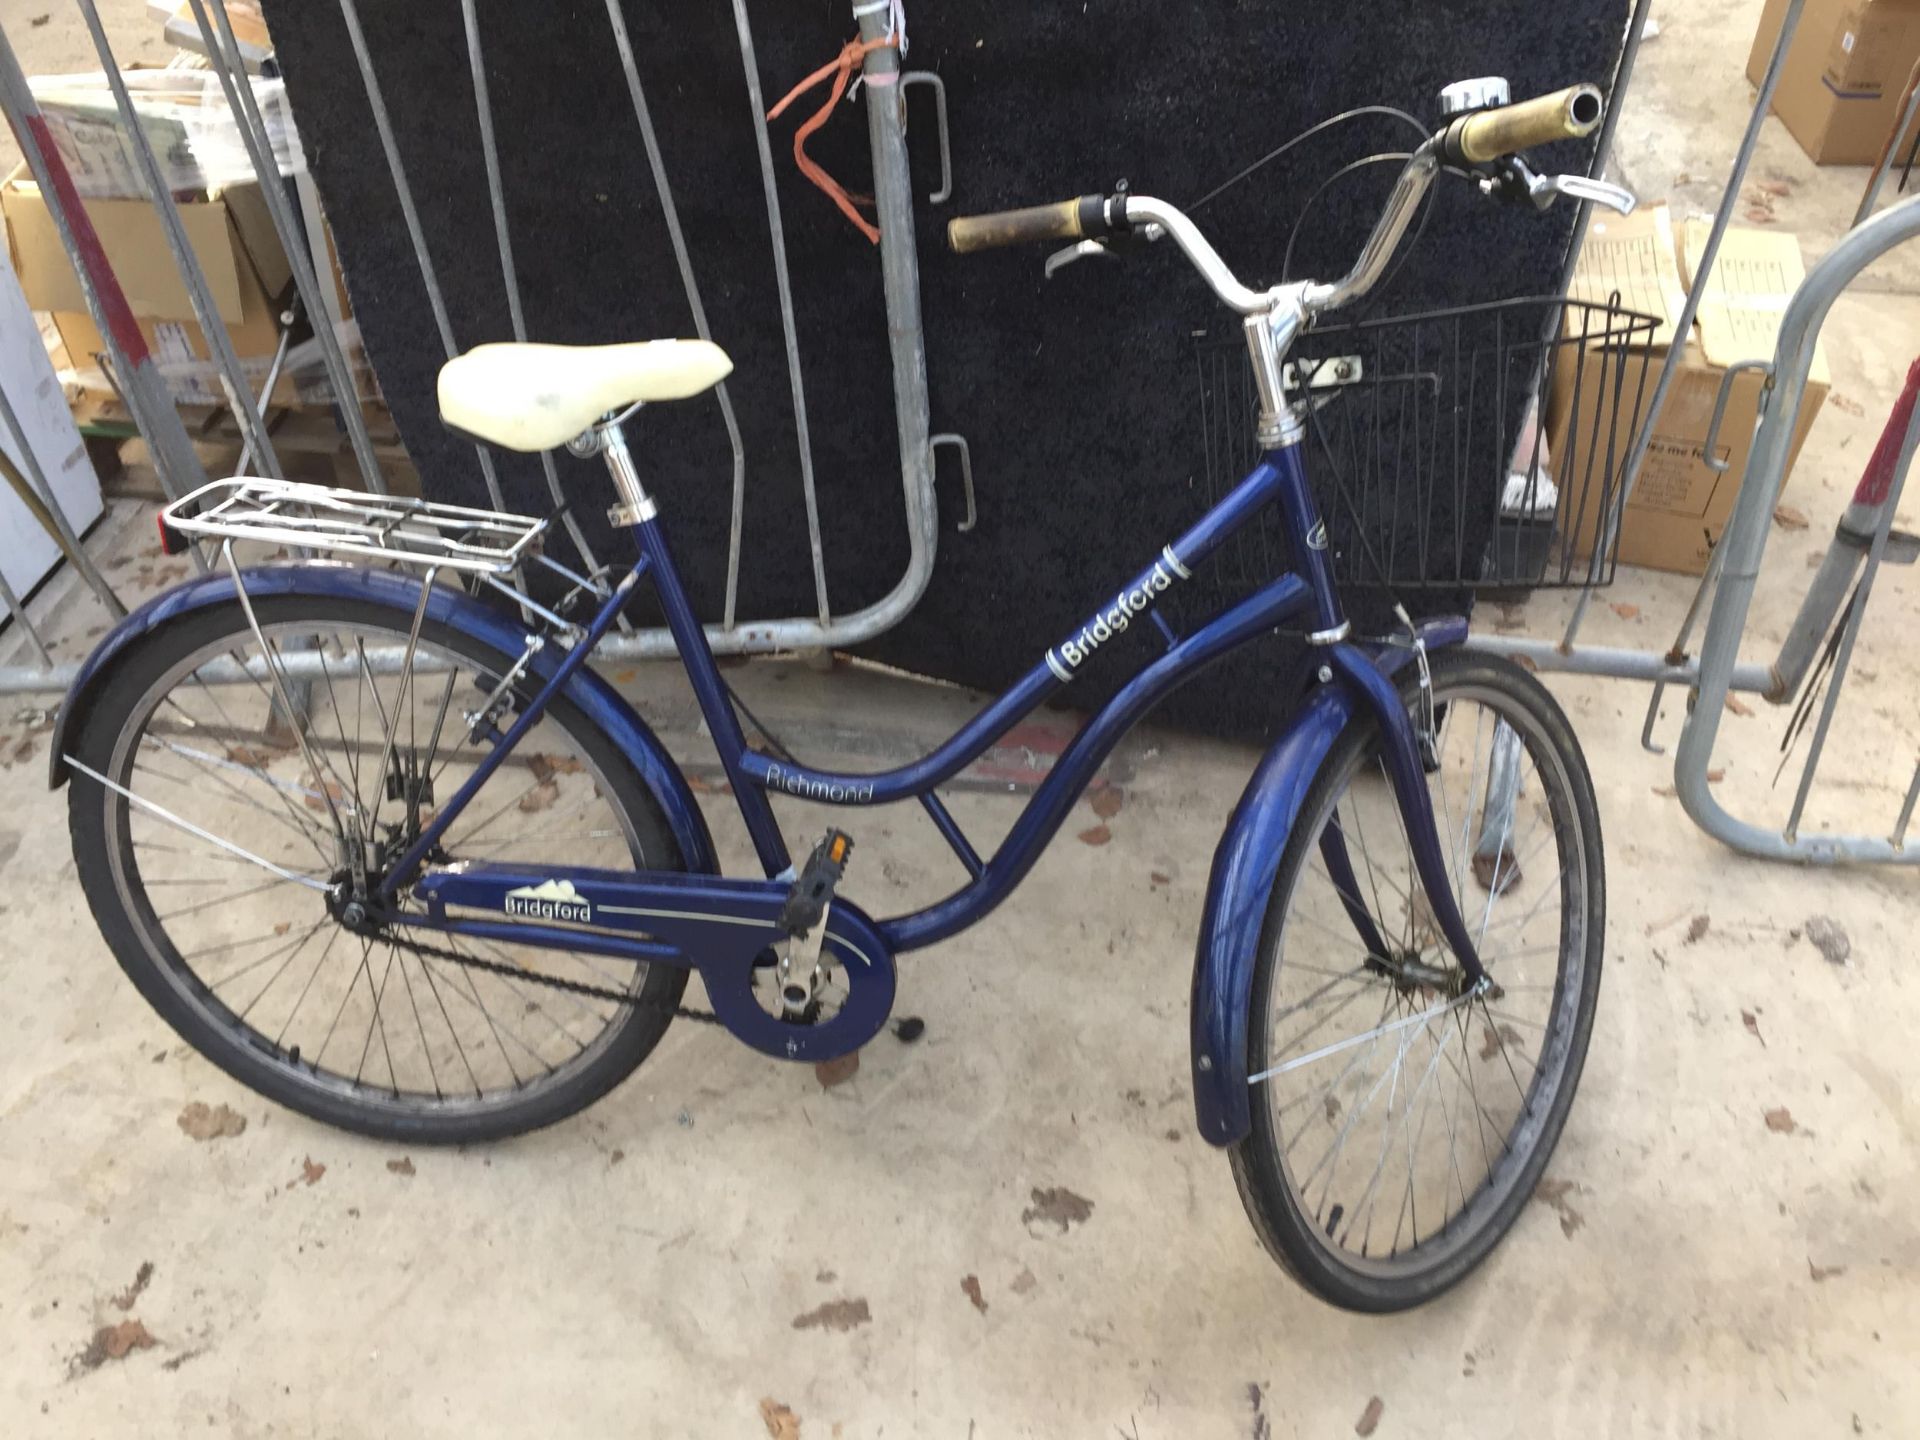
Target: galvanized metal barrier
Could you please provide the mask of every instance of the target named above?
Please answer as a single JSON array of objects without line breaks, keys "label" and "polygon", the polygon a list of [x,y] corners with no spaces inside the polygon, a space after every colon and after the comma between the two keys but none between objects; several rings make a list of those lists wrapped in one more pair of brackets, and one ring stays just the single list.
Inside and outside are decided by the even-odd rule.
[{"label": "galvanized metal barrier", "polygon": [[[1648,681],[1655,686],[1641,735],[1647,749],[1661,750],[1651,739],[1665,685],[1686,686],[1690,699],[1675,758],[1675,790],[1689,816],[1709,834],[1748,856],[1817,864],[1920,861],[1920,846],[1906,839],[1920,785],[1918,764],[1899,811],[1879,833],[1805,834],[1800,829],[1862,620],[1889,541],[1892,522],[1920,437],[1920,406],[1914,409],[1887,482],[1877,495],[1857,493],[1773,663],[1742,662],[1739,649],[1821,326],[1838,296],[1869,264],[1920,233],[1920,196],[1873,214],[1885,168],[1884,160],[1869,185],[1854,227],[1810,272],[1788,304],[1766,375],[1754,441],[1733,513],[1672,644],[1664,652],[1577,645],[1591,592],[1582,593],[1560,641],[1478,634],[1469,642],[1477,648],[1526,660],[1539,669]],[[1719,803],[1708,777],[1727,695],[1740,690],[1783,706],[1800,693],[1825,635],[1840,621],[1833,666],[1788,817],[1782,826],[1761,825],[1734,815]],[[1682,336],[1690,330],[1772,100],[1805,0],[1789,0],[1778,39],[1676,328]],[[1628,481],[1608,518],[1609,536],[1616,532],[1684,353],[1672,346],[1629,462]],[[1707,613],[1706,631],[1697,654],[1688,648],[1703,607]]]},{"label": "galvanized metal barrier", "polygon": [[[1470,644],[1554,670],[1647,681],[1656,686],[1642,738],[1649,745],[1664,686],[1686,685],[1692,698],[1675,761],[1676,790],[1689,815],[1708,832],[1746,854],[1816,863],[1920,860],[1905,834],[1920,792],[1920,767],[1885,833],[1805,836],[1798,829],[1920,432],[1920,410],[1908,425],[1890,484],[1876,501],[1849,508],[1840,540],[1817,576],[1778,658],[1770,664],[1739,661],[1738,651],[1817,335],[1836,296],[1872,261],[1920,232],[1920,196],[1873,215],[1885,163],[1870,181],[1855,228],[1813,269],[1788,308],[1769,373],[1748,471],[1729,526],[1670,648],[1657,652],[1578,645],[1590,593],[1583,592],[1560,641],[1477,634]],[[943,95],[934,77],[902,74],[900,49],[876,48],[863,61],[909,555],[901,580],[876,605],[836,618],[828,596],[801,356],[766,114],[744,0],[731,0],[763,184],[809,529],[815,615],[744,623],[736,616],[748,461],[726,387],[715,393],[733,450],[732,514],[724,615],[708,636],[723,654],[854,645],[897,623],[926,590],[936,553],[933,448],[965,440],[930,432],[910,179],[904,141],[906,88],[915,81],[934,85],[942,131],[942,200],[951,188]],[[0,101],[79,271],[90,310],[107,340],[116,378],[171,496],[197,488],[206,478],[0,27]],[[1840,631],[1834,665],[1789,820],[1777,830],[1739,819],[1721,807],[1706,778],[1725,697],[1737,690],[1785,704],[1798,691],[1863,559],[1865,565]],[[249,451],[270,476],[280,473],[261,407],[247,388],[144,133],[133,117],[93,0],[76,0],[107,74],[165,234],[212,347]],[[223,0],[187,0],[258,177],[308,315],[329,312],[293,208],[284,193]],[[460,347],[430,256],[355,0],[337,0],[442,346],[450,358]],[[696,333],[710,337],[703,302],[619,0],[606,0],[607,17]],[[460,0],[503,285],[515,338],[527,337],[510,237],[476,0]],[[1805,3],[1789,0],[1778,40],[1676,328],[1691,328]],[[1682,348],[1672,346],[1626,464],[1627,481],[1607,517],[1600,548],[1610,548],[1680,364]],[[53,665],[13,594],[0,582],[0,595],[41,664],[0,669],[0,692],[62,690],[74,667]],[[665,631],[643,630],[611,636],[599,648],[609,658],[673,653]],[[379,468],[357,406],[340,408],[366,487],[382,492]],[[317,324],[325,367],[338,395],[353,395],[351,373],[330,326]],[[1624,91],[1637,54],[1651,0],[1637,0],[1613,93]],[[870,3],[850,5],[864,41],[888,35],[893,7]],[[570,517],[565,521],[591,579],[605,574]],[[488,451],[476,446],[476,460],[495,505],[503,499]],[[111,612],[120,605],[97,569],[82,574]],[[1600,173],[1619,111],[1611,106],[1593,171]],[[31,487],[50,503],[52,492],[26,452]],[[1704,608],[1708,626],[1698,654],[1687,649]],[[562,499],[551,460],[544,467],[551,497]]]},{"label": "galvanized metal barrier", "polygon": [[[708,637],[719,653],[809,650],[855,645],[893,626],[912,609],[930,582],[937,546],[934,444],[966,442],[930,433],[911,184],[905,143],[906,87],[916,81],[935,85],[941,134],[943,200],[951,188],[943,97],[934,77],[901,73],[901,48],[876,48],[863,61],[881,267],[891,350],[892,386],[909,550],[905,571],[884,598],[858,611],[835,615],[829,599],[801,354],[766,112],[744,0],[732,0],[750,117],[755,131],[781,314],[816,603],[810,616],[742,621],[737,614],[748,462],[731,397],[724,383],[715,393],[732,449],[732,505],[724,608]],[[79,273],[90,313],[107,341],[111,376],[149,448],[162,485],[174,499],[207,482],[202,468],[1,25],[0,103]],[[332,297],[316,275],[308,244],[312,231],[284,189],[223,0],[187,0],[211,65],[251,161],[336,397],[355,395],[352,370],[327,317]],[[122,124],[243,438],[244,452],[270,478],[283,473],[263,414],[278,366],[257,398],[251,391],[99,20],[95,0],[76,0],[110,85]],[[442,347],[451,359],[461,342],[433,265],[378,74],[353,0],[337,1]],[[606,0],[606,15],[695,331],[711,339],[700,289],[619,0]],[[477,3],[460,0],[496,245],[514,338],[528,337],[511,242]],[[0,596],[42,663],[0,668],[0,692],[60,691],[71,682],[76,666],[51,664],[14,596],[0,584]],[[386,490],[364,418],[350,397],[338,406],[363,483],[375,495]],[[604,658],[667,657],[675,648],[666,630],[624,628],[598,647]],[[885,38],[894,13],[888,5],[850,4],[862,40]],[[570,513],[561,517],[589,575],[604,587],[606,572]],[[505,505],[490,452],[476,445],[476,461],[494,505]],[[557,507],[563,499],[552,457],[544,456],[544,478]],[[52,492],[27,451],[28,480],[51,504]],[[124,611],[102,580],[95,587],[110,610]]]}]

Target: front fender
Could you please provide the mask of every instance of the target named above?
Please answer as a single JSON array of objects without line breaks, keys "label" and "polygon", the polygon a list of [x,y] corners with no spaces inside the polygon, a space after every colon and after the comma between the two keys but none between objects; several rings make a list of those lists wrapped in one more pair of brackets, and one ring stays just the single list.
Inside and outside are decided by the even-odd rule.
[{"label": "front fender", "polygon": [[[689,786],[657,737],[610,684],[588,667],[579,670],[564,693],[622,750],[660,803],[689,871],[719,873],[711,835]],[[66,758],[74,735],[119,657],[146,634],[189,613],[236,601],[235,582],[230,574],[213,572],[152,598],[109,630],[83,664],[55,719],[50,756],[50,785],[57,789],[69,776]],[[405,629],[418,605],[422,581],[415,575],[318,563],[258,567],[242,572],[249,598],[294,594],[372,602],[401,611]],[[453,588],[430,586],[426,615],[511,657],[522,652],[527,631],[513,615],[504,614]],[[535,677],[548,677],[561,659],[560,647],[548,645],[528,668]]]},{"label": "front fender", "polygon": [[[1229,819],[1214,857],[1197,946],[1191,998],[1191,1067],[1197,1127],[1204,1140],[1219,1146],[1231,1145],[1249,1133],[1251,1115],[1247,1069],[1247,1045],[1253,971],[1275,877],[1305,797],[1336,739],[1351,719],[1360,699],[1341,684],[1324,684],[1314,690],[1261,761]],[[1465,639],[1465,620],[1449,617],[1424,623],[1420,632],[1430,650]],[[1376,648],[1371,657],[1383,674],[1394,675],[1412,658],[1412,650],[1402,645]]]}]

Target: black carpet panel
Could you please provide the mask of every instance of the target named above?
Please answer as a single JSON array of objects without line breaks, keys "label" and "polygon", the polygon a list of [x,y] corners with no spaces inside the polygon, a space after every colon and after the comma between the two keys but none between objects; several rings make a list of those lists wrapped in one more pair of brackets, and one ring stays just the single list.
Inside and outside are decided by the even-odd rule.
[{"label": "black carpet panel", "polygon": [[[1015,678],[1203,510],[1207,493],[1236,478],[1204,430],[1222,414],[1208,356],[1238,328],[1168,245],[1115,264],[1086,261],[1043,283],[1041,250],[951,256],[942,237],[947,216],[1129,186],[1185,205],[1315,120],[1356,105],[1393,104],[1432,124],[1438,87],[1457,78],[1503,72],[1519,96],[1614,73],[1627,0],[1387,0],[1348,8],[1237,0],[1104,0],[1028,6],[910,0],[908,67],[941,73],[952,105],[953,200],[916,214],[933,430],[962,432],[973,445],[980,523],[962,536],[958,464],[941,459],[942,534],[932,587],[910,618],[863,650],[905,668],[991,691]],[[480,6],[480,24],[520,288],[532,339],[577,344],[694,333],[603,4],[570,2]],[[757,156],[733,10],[726,0],[624,1],[625,16],[716,339],[729,351],[748,468],[741,617],[811,614],[814,600],[796,437]],[[846,613],[882,597],[903,571],[907,553],[878,253],[791,164],[791,132],[816,102],[804,98],[773,129],[833,610]],[[441,345],[334,0],[269,0],[271,23],[373,364],[430,495],[472,503],[485,498],[473,449],[439,427],[432,394]],[[360,0],[362,18],[459,346],[511,337],[457,0]],[[1312,140],[1195,212],[1222,252],[1250,284],[1343,271],[1370,227],[1397,167],[1376,163],[1319,188],[1344,164],[1408,147],[1411,129],[1374,115]],[[1552,290],[1566,254],[1572,216],[1494,207],[1457,181],[1440,186],[1416,248],[1367,309],[1375,316]],[[715,402],[650,407],[631,433],[702,614],[719,618],[725,571],[732,452]],[[1169,718],[1215,734],[1264,735],[1297,693],[1298,648],[1279,638],[1225,661],[1168,704]],[[855,29],[843,1],[748,0],[759,73],[768,104],[833,55]],[[809,147],[853,191],[870,186],[866,120],[856,96]],[[604,472],[560,455],[560,476],[603,555],[627,543],[606,530]],[[1256,578],[1245,558],[1198,576],[1173,609],[1190,622]],[[1070,698],[1091,705],[1150,651],[1143,632],[1082,673]],[[939,183],[931,96],[910,100],[916,191]],[[509,503],[538,511],[548,503],[537,459],[499,455]],[[1454,531],[1484,544],[1499,476],[1476,474]],[[1584,170],[1584,147],[1565,144],[1539,159]],[[1409,490],[1451,507],[1455,476]]]}]

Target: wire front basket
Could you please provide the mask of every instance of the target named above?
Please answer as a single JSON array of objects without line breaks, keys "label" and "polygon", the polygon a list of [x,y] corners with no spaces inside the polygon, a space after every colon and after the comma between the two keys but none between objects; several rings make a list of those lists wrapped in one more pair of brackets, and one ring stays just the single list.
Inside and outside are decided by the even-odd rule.
[{"label": "wire front basket", "polygon": [[[1618,305],[1561,298],[1530,298],[1315,329],[1295,342],[1288,367],[1289,396],[1309,410],[1305,459],[1328,532],[1334,568],[1344,585],[1390,590],[1512,590],[1609,584],[1616,568],[1618,543],[1596,544],[1620,498],[1626,460],[1650,388],[1645,350],[1658,321]],[[1236,330],[1231,342],[1198,335],[1195,358],[1208,499],[1218,499],[1256,463],[1256,399],[1243,341]],[[1214,579],[1223,590],[1247,589],[1287,567],[1286,544],[1270,515],[1223,547]]]}]

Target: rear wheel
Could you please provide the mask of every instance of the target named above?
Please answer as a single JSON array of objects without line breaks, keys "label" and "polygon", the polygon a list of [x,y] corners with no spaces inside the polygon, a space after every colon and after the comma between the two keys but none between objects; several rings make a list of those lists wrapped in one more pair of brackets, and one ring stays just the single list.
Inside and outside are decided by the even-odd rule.
[{"label": "rear wheel", "polygon": [[[1427,778],[1452,887],[1492,986],[1472,994],[1429,909],[1384,768],[1377,724],[1358,719],[1339,737],[1309,792],[1276,878],[1254,973],[1248,1061],[1254,1083],[1252,1132],[1229,1153],[1244,1204],[1264,1244],[1289,1272],[1325,1299],[1353,1310],[1392,1311],[1424,1302],[1458,1281],[1492,1250],[1526,1205],[1560,1135],[1581,1073],[1598,993],[1604,930],[1604,871],[1598,816],[1590,779],[1565,714],[1535,678],[1503,659],[1450,651],[1432,660],[1438,766]],[[1369,919],[1377,946],[1363,941],[1358,917]],[[1410,667],[1402,691],[1411,706],[1416,676]]]},{"label": "rear wheel", "polygon": [[[327,890],[343,873],[343,836],[352,836],[374,863],[395,857],[492,749],[531,690],[516,686],[497,725],[469,725],[516,661],[449,627],[424,619],[408,660],[413,612],[361,601],[285,595],[257,599],[254,611],[276,666],[293,667],[286,696],[261,666],[262,646],[239,603],[192,612],[155,630],[105,676],[71,753],[112,786],[74,770],[69,817],[79,877],[103,934],[136,987],[190,1045],[246,1085],[316,1119],[372,1135],[425,1143],[494,1139],[556,1121],[594,1101],[636,1067],[662,1038],[686,984],[685,970],[425,932],[420,937],[498,969],[425,954],[340,924]],[[562,695],[453,822],[436,858],[679,871],[685,862],[656,799],[617,747]],[[551,980],[619,991],[630,1001],[579,994]],[[305,744],[287,716],[304,717]]]}]

